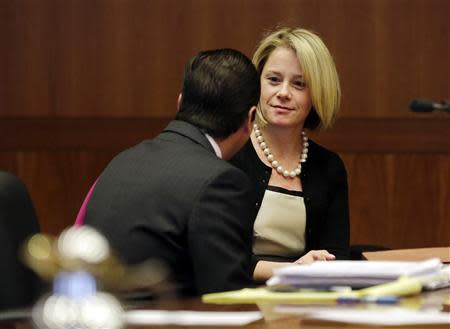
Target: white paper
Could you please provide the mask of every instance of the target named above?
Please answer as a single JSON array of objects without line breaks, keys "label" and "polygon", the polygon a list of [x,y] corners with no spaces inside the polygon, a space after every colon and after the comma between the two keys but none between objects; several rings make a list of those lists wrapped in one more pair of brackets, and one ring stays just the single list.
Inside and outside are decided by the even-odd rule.
[{"label": "white paper", "polygon": [[261,319],[262,315],[260,311],[234,312],[214,312],[192,311],[178,311],[156,310],[135,310],[131,311],[127,311],[124,316],[124,321],[131,325],[176,325],[195,326],[207,325],[230,326],[234,326],[245,325],[254,321]]},{"label": "white paper", "polygon": [[445,312],[440,312],[418,311],[408,310],[397,308],[392,309],[356,310],[355,309],[349,310],[330,310],[315,311],[307,314],[306,318],[311,319],[357,324],[382,325],[391,326],[410,325],[421,324],[419,325],[434,324],[450,324],[450,314]]},{"label": "white paper", "polygon": [[342,276],[347,277],[374,278],[384,278],[395,279],[402,275],[409,276],[414,276],[423,275],[439,271],[442,266],[439,258],[434,258],[429,260],[418,262],[379,261],[334,261],[324,262],[318,261],[308,265],[297,265],[280,268],[274,270],[275,275],[290,276],[315,277],[317,276],[326,277],[338,277]]},{"label": "white paper", "polygon": [[265,283],[269,286],[280,284],[289,284],[307,287],[322,287],[342,285],[348,285],[357,288],[371,286],[388,282],[397,279],[402,276],[411,276],[419,278],[425,276],[432,278],[436,277],[440,272],[442,265],[438,258],[433,258],[428,260],[420,262],[377,261],[338,261],[322,262],[318,261],[308,265],[296,265],[280,268],[274,270],[274,275],[270,280]]}]

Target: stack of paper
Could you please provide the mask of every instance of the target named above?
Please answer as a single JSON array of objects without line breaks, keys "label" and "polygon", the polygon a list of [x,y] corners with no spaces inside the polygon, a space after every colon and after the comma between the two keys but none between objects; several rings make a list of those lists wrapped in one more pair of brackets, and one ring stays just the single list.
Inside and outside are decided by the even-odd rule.
[{"label": "stack of paper", "polygon": [[366,287],[380,284],[395,280],[402,276],[417,277],[429,276],[437,273],[441,270],[442,264],[438,258],[434,258],[429,260],[418,262],[382,261],[340,261],[322,262],[318,261],[308,265],[295,265],[274,270],[274,275],[266,284],[270,286],[277,285],[292,285],[298,287],[323,288],[328,288],[334,286],[350,286],[356,288]]},{"label": "stack of paper", "polygon": [[192,326],[242,326],[261,319],[263,314],[259,311],[226,312],[226,311],[217,312],[197,311],[179,311],[157,310],[133,310],[125,313],[124,317],[125,321],[128,325],[169,325]]},{"label": "stack of paper", "polygon": [[450,324],[450,318],[449,314],[444,312],[430,311],[410,310],[397,307],[389,308],[361,309],[347,309],[325,308],[320,309],[296,307],[290,307],[286,305],[281,305],[274,310],[278,313],[285,314],[301,314],[305,317],[304,324],[317,323],[313,320],[329,321],[343,323],[348,323],[378,326],[402,326],[425,325]]}]

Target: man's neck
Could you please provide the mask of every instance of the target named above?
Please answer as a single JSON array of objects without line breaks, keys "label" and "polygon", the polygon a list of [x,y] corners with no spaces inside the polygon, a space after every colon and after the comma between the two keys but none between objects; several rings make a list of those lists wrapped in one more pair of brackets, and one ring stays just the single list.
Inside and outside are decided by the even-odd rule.
[{"label": "man's neck", "polygon": [[220,146],[216,140],[212,137],[209,134],[205,133],[206,138],[207,138],[214,150],[217,156],[217,157],[222,158],[222,151]]}]

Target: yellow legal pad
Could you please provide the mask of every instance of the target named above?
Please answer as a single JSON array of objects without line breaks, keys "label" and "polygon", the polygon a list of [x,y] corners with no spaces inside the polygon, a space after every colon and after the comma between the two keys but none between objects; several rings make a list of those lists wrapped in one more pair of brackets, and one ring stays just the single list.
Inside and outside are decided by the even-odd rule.
[{"label": "yellow legal pad", "polygon": [[402,277],[397,280],[387,283],[363,289],[344,292],[337,292],[300,290],[292,292],[282,292],[274,291],[264,287],[260,288],[247,288],[239,290],[217,293],[206,294],[202,296],[203,303],[222,304],[268,303],[316,304],[331,303],[335,303],[338,298],[347,297],[353,297],[358,298],[367,297],[392,296],[401,297],[420,293],[422,289],[422,284],[417,278]]}]

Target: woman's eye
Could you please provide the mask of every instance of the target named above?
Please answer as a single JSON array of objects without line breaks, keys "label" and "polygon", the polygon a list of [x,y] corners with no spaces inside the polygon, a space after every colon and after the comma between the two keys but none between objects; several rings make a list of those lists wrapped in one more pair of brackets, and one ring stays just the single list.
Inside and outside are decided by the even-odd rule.
[{"label": "woman's eye", "polygon": [[301,80],[297,81],[295,81],[294,84],[294,86],[300,89],[302,89],[306,88],[306,82],[305,82]]},{"label": "woman's eye", "polygon": [[280,79],[278,77],[274,76],[270,76],[266,78],[270,81],[268,82],[275,83],[280,82]]}]

